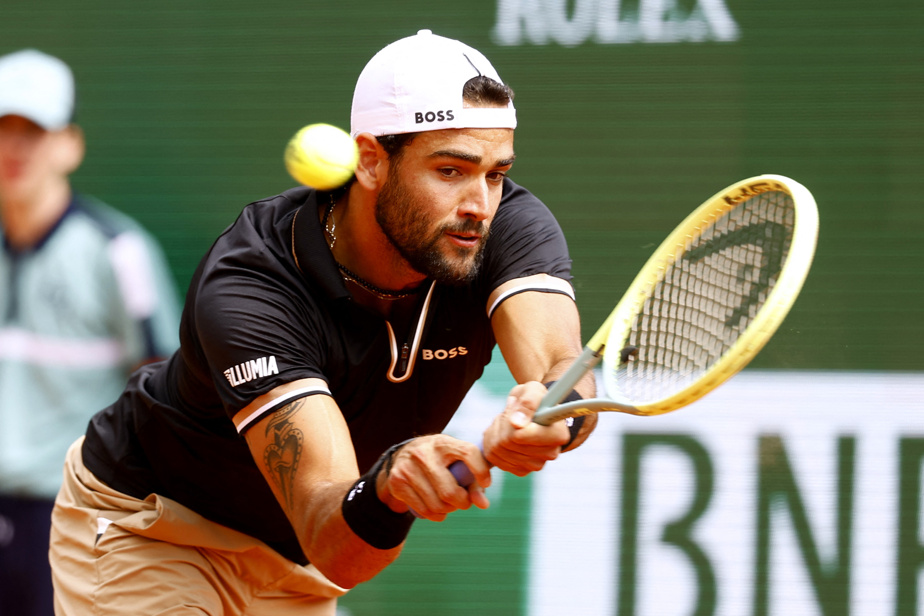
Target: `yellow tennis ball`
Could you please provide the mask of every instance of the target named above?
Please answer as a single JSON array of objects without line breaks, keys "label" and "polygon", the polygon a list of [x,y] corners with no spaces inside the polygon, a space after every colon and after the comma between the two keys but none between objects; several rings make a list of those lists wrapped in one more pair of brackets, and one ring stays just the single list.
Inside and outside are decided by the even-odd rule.
[{"label": "yellow tennis ball", "polygon": [[284,160],[286,168],[292,177],[301,184],[321,190],[332,190],[345,184],[353,175],[358,159],[358,150],[355,142],[350,135],[341,129],[329,124],[317,123],[303,127],[290,140],[285,150]]}]

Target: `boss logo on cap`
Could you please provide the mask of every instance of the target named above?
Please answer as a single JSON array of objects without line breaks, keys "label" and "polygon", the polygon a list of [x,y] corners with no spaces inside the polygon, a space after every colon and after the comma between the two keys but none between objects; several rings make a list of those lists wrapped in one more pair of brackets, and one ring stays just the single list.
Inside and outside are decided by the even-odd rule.
[{"label": "boss logo on cap", "polygon": [[437,122],[450,121],[454,120],[455,118],[452,110],[441,110],[435,112],[431,111],[425,112],[415,112],[415,123],[417,124]]}]

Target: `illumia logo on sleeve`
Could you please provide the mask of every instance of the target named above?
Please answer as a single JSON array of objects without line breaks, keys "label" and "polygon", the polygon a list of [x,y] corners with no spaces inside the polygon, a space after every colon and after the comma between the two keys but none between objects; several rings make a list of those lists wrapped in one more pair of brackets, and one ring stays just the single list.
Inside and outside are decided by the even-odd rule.
[{"label": "illumia logo on sleeve", "polygon": [[279,373],[275,356],[269,356],[247,361],[225,370],[223,373],[229,382],[234,387],[249,382],[255,379]]}]

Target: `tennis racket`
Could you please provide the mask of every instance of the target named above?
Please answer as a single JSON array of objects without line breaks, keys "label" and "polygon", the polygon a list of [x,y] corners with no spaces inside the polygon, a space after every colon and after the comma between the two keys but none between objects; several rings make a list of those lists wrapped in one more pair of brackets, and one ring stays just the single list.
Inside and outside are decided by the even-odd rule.
[{"label": "tennis racket", "polygon": [[[811,192],[796,181],[780,175],[761,175],[737,182],[715,194],[692,213],[669,235],[647,262],[610,315],[584,348],[582,354],[546,394],[532,420],[545,426],[562,419],[606,411],[613,411],[647,416],[672,412],[701,398],[745,367],[773,336],[797,298],[812,263],[818,234],[818,212]],[[604,397],[561,403],[581,378],[602,361]],[[449,468],[464,487],[474,480],[467,466],[458,461]]]}]

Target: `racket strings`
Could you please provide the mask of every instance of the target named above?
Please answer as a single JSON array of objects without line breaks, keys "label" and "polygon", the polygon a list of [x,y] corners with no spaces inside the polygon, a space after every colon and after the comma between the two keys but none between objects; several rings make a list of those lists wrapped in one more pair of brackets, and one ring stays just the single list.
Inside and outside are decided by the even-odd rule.
[{"label": "racket strings", "polygon": [[764,305],[777,280],[791,246],[795,215],[793,199],[785,192],[771,191],[754,196],[716,218],[703,221],[701,227],[687,238],[641,305],[624,345],[638,347],[638,356],[625,363],[615,362],[615,373],[608,380],[618,391],[613,394],[641,405],[662,399],[684,389],[699,378],[728,351]]}]

